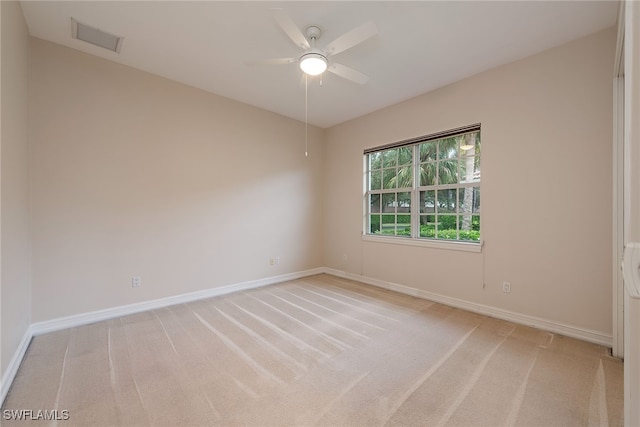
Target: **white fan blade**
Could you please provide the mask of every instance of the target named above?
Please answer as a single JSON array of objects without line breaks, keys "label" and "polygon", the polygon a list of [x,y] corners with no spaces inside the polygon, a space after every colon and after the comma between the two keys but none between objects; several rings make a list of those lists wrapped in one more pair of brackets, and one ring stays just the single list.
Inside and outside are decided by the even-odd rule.
[{"label": "white fan blade", "polygon": [[258,60],[248,61],[244,61],[245,65],[280,65],[293,63],[298,61],[298,58],[273,58],[271,59]]},{"label": "white fan blade", "polygon": [[348,80],[361,84],[365,84],[368,80],[368,76],[358,71],[344,65],[335,63],[333,63],[328,67],[328,71]]},{"label": "white fan blade", "polygon": [[349,49],[378,34],[378,27],[371,21],[351,30],[337,38],[327,45],[324,49],[325,52],[330,55],[334,55]]},{"label": "white fan blade", "polygon": [[304,49],[308,49],[311,47],[308,41],[302,32],[298,27],[286,13],[281,9],[273,9],[273,16],[278,24],[289,38],[298,46]]}]

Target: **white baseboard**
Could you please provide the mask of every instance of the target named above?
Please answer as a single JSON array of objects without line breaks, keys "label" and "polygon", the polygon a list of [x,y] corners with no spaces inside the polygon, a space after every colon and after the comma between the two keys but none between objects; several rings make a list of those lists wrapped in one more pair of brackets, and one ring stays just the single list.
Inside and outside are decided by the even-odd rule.
[{"label": "white baseboard", "polygon": [[545,319],[513,312],[507,310],[446,296],[394,283],[329,268],[325,268],[324,273],[349,279],[363,283],[409,295],[473,312],[555,333],[612,348],[612,336],[607,334]]},{"label": "white baseboard", "polygon": [[1,379],[0,388],[0,405],[3,403],[27,350],[33,336],[88,324],[100,321],[150,310],[251,289],[323,273],[354,280],[363,283],[478,313],[560,334],[609,347],[612,347],[612,336],[598,332],[522,314],[446,296],[398,284],[328,268],[313,269],[250,281],[148,301],[137,303],[34,323],[27,329],[21,342]]},{"label": "white baseboard", "polygon": [[0,406],[3,404],[24,357],[33,336],[32,328],[30,326],[25,333],[5,371],[0,380]]},{"label": "white baseboard", "polygon": [[34,323],[32,327],[33,335],[37,335],[93,323],[100,321],[179,304],[251,289],[323,273],[324,267],[260,279],[188,293],[163,298],[154,300],[131,304],[75,315]]}]

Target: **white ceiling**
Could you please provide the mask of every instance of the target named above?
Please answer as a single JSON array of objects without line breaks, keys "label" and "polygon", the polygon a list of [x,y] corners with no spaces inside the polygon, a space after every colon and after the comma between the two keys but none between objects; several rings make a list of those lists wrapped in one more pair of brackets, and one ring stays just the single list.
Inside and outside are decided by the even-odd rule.
[{"label": "white ceiling", "polygon": [[[302,30],[313,23],[324,31],[317,44],[320,48],[352,28],[371,20],[377,25],[380,34],[334,57],[335,61],[367,74],[370,80],[363,86],[326,73],[321,87],[318,80],[309,81],[308,98],[308,122],[321,127],[329,127],[443,86],[477,73],[530,55],[616,24],[618,1],[375,1],[233,2],[209,1],[22,1],[22,8],[31,35],[152,73],[299,120],[305,120],[305,95],[304,80],[297,64],[248,66],[244,62],[259,59],[298,56],[301,52],[276,24],[271,9],[282,8]],[[121,53],[117,54],[71,38],[71,17],[81,22],[124,37]]]}]

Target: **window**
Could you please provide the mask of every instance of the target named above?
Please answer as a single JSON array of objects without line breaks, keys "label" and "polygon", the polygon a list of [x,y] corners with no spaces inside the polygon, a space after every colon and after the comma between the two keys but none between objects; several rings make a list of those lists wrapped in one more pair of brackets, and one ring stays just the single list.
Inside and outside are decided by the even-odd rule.
[{"label": "window", "polygon": [[365,235],[393,237],[423,241],[445,241],[480,242],[480,124],[365,150],[366,208]]}]

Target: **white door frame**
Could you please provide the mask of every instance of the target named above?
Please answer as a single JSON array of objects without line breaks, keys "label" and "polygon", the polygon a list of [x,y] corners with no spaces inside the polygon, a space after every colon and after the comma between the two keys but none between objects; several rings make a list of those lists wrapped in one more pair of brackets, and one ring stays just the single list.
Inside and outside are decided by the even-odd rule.
[{"label": "white door frame", "polygon": [[[623,74],[624,100],[617,99],[615,108],[618,114],[624,116],[623,159],[623,185],[613,193],[623,198],[623,225],[622,237],[623,243],[640,242],[640,166],[640,112],[640,1],[623,1],[619,3],[623,9],[618,25],[623,27],[622,39],[619,34],[616,56],[621,52],[622,56],[616,64],[616,76]],[[624,426],[640,426],[640,299],[632,298],[625,288],[623,292],[624,310],[623,314],[624,346]],[[614,116],[616,131],[619,131],[619,117]],[[614,219],[619,216],[619,212],[613,212],[617,215]],[[617,241],[618,249],[621,243]]]},{"label": "white door frame", "polygon": [[627,178],[625,174],[628,170],[625,166],[625,160],[629,158],[625,154],[624,131],[624,114],[625,110],[624,99],[624,37],[625,25],[624,3],[621,2],[618,15],[618,23],[617,42],[615,56],[613,90],[613,227],[612,256],[613,268],[612,274],[613,294],[612,355],[623,359],[624,351],[624,298],[625,292],[622,272],[620,267],[622,262],[624,246],[626,242],[625,230],[628,230],[628,215],[625,215],[625,184]]},{"label": "white door frame", "polygon": [[613,259],[612,297],[613,307],[612,356],[622,358],[624,354],[624,295],[625,291],[621,265],[625,242],[624,223],[625,219],[624,194],[625,189],[624,182],[625,167],[624,144],[624,75],[614,77],[613,89],[614,97],[613,162]]}]

